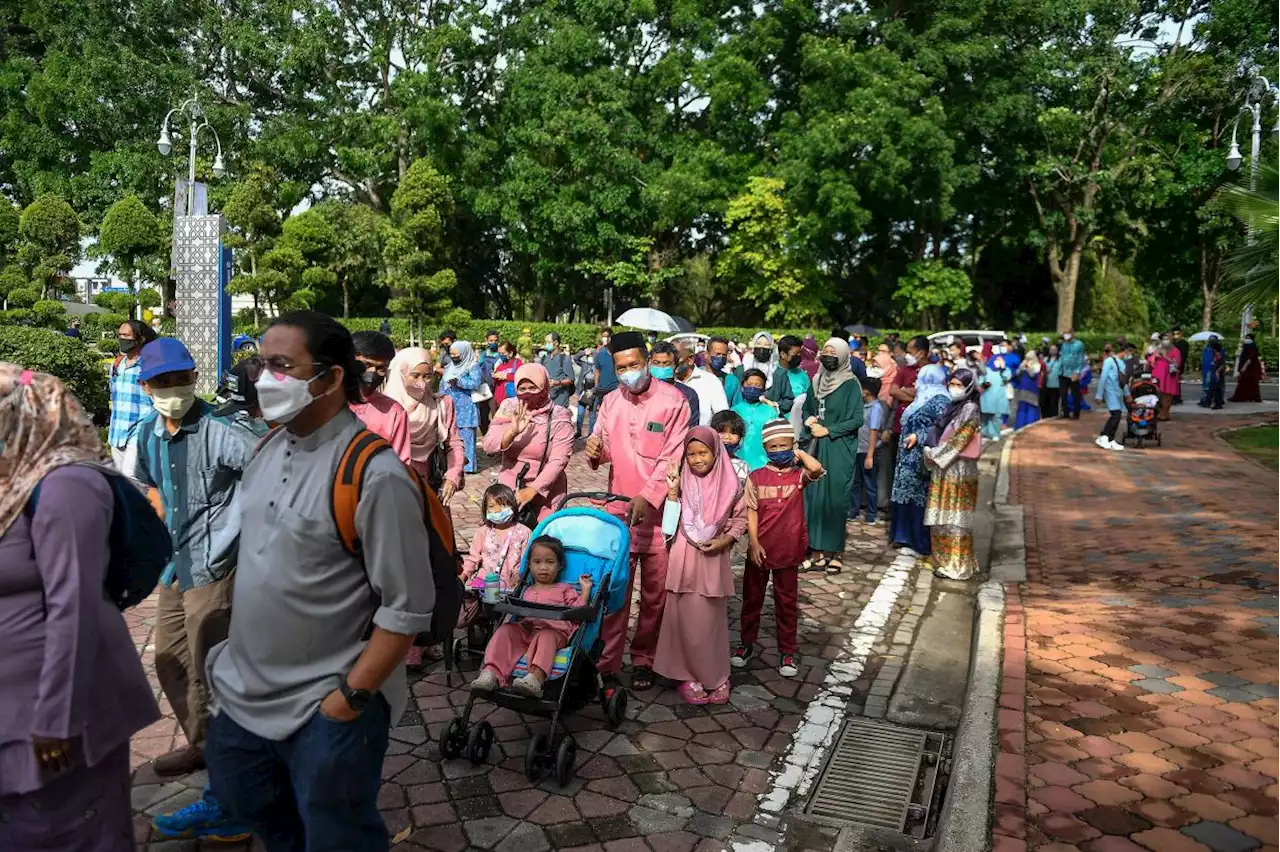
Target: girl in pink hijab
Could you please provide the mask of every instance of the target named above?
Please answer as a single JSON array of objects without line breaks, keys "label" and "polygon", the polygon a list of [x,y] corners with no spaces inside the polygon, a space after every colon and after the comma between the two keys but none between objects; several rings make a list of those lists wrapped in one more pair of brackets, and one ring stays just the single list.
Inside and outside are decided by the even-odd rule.
[{"label": "girl in pink hijab", "polygon": [[669,557],[666,579],[667,593],[653,670],[680,682],[679,693],[690,704],[727,703],[730,693],[728,600],[734,593],[734,580],[730,565],[730,550],[747,529],[747,509],[742,485],[716,431],[701,425],[690,430],[684,442],[683,464],[674,459],[667,473],[668,499],[664,507],[663,533],[674,538]]},{"label": "girl in pink hijab", "polygon": [[437,490],[446,507],[454,494],[462,488],[464,457],[463,447],[456,425],[456,417],[452,399],[446,395],[434,393],[430,385],[434,372],[434,362],[428,351],[417,346],[399,350],[390,363],[384,393],[405,408],[409,422],[411,456],[409,464]]},{"label": "girl in pink hijab", "polygon": [[550,514],[555,501],[567,492],[566,468],[573,448],[574,434],[573,416],[567,408],[553,404],[550,397],[548,371],[540,364],[523,364],[514,373],[515,396],[505,400],[498,409],[483,440],[483,448],[486,453],[501,455],[502,467],[498,482],[516,491],[518,510],[532,506],[538,521]]}]

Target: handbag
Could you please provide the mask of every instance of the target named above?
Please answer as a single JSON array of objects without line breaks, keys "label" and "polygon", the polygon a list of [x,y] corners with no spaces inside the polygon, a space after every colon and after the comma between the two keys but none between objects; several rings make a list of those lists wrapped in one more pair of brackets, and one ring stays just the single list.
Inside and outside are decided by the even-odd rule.
[{"label": "handbag", "polygon": [[479,404],[493,398],[494,394],[492,389],[488,383],[482,383],[476,390],[472,391],[470,395],[473,403]]}]

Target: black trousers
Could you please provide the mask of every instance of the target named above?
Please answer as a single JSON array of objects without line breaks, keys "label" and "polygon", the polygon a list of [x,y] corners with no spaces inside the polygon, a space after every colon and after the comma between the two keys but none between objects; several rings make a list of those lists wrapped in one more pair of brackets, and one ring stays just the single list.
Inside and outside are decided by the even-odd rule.
[{"label": "black trousers", "polygon": [[1056,417],[1059,412],[1059,406],[1060,388],[1045,388],[1040,389],[1040,412],[1041,418],[1049,418]]},{"label": "black trousers", "polygon": [[1102,430],[1100,436],[1109,438],[1111,440],[1115,440],[1115,434],[1120,423],[1123,414],[1123,410],[1110,410],[1108,419],[1104,425]]},{"label": "black trousers", "polygon": [[1082,396],[1078,379],[1073,379],[1064,375],[1061,379],[1063,385],[1062,392],[1062,399],[1064,406],[1064,416],[1070,415],[1074,419],[1078,419],[1082,410]]}]

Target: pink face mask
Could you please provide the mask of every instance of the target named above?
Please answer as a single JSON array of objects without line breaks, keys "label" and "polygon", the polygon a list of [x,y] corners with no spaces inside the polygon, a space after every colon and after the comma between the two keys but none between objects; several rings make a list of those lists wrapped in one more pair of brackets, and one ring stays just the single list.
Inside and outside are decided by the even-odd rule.
[{"label": "pink face mask", "polygon": [[411,378],[405,381],[405,388],[407,393],[412,397],[419,400],[425,395],[427,387],[424,380]]}]

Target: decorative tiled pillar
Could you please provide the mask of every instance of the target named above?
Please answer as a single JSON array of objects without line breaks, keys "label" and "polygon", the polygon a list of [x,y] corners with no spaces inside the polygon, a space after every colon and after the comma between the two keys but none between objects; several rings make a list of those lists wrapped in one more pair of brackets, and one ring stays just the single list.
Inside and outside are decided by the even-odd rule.
[{"label": "decorative tiled pillar", "polygon": [[230,300],[224,288],[229,275],[229,252],[220,243],[225,224],[220,215],[177,217],[174,232],[173,257],[177,307],[177,335],[191,352],[199,373],[197,393],[212,394],[216,389],[222,375],[230,366],[231,323]]}]

